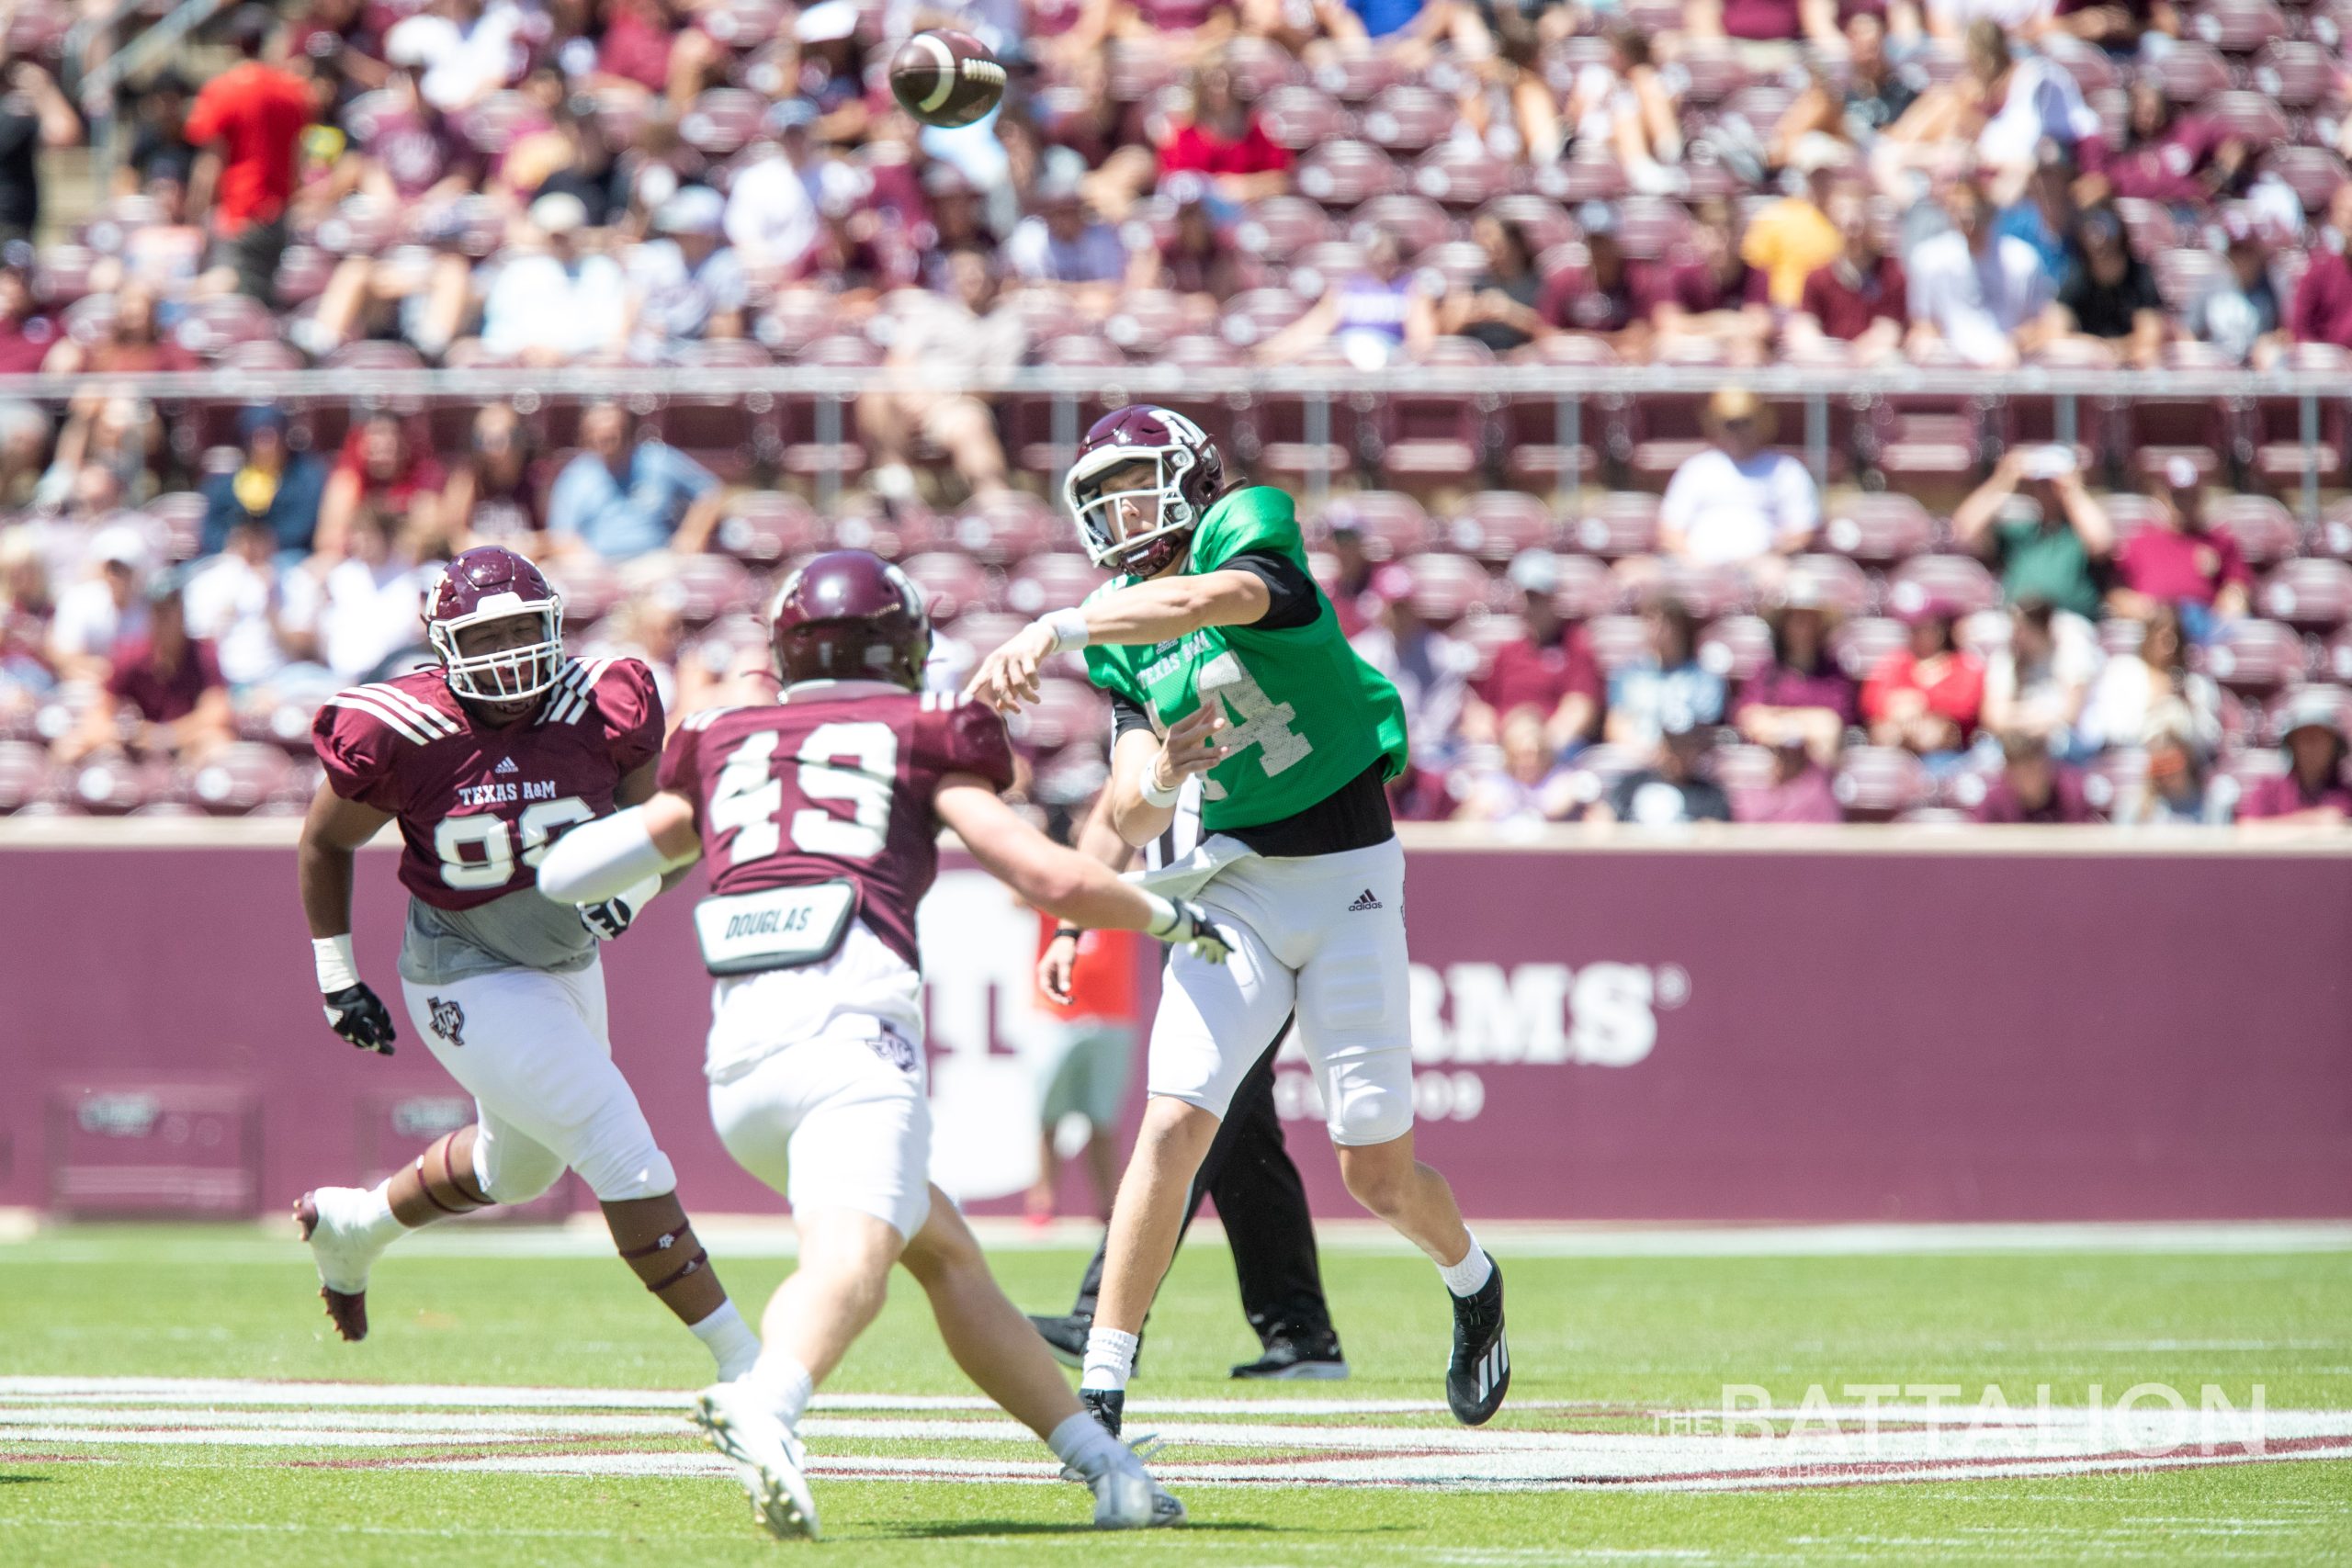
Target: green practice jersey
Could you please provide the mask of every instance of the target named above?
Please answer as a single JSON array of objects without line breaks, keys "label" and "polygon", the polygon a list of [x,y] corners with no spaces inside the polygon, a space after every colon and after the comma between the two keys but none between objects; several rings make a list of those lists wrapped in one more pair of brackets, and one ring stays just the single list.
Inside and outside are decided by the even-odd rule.
[{"label": "green practice jersey", "polygon": [[[1093,645],[1083,651],[1091,681],[1147,712],[1162,734],[1213,694],[1225,706],[1232,754],[1204,776],[1203,823],[1207,831],[1253,827],[1296,815],[1338,792],[1378,761],[1390,779],[1404,770],[1408,750],[1403,705],[1392,683],[1358,656],[1340,631],[1336,611],[1317,588],[1316,618],[1302,626],[1263,630],[1238,626],[1207,627],[1170,642],[1129,647]],[[1243,553],[1281,556],[1305,571],[1307,561],[1291,496],[1269,486],[1234,491],[1215,504],[1194,533],[1186,573],[1207,573]],[[1133,581],[1121,576],[1098,592],[1111,592]]]}]

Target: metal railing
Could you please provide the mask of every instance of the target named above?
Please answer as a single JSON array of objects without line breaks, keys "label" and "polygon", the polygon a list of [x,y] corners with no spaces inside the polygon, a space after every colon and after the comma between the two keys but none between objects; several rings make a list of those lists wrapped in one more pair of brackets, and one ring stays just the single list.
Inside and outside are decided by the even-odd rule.
[{"label": "metal railing", "polygon": [[[1564,452],[1585,449],[1587,426],[1619,416],[1634,399],[1702,395],[1734,385],[1801,411],[1799,447],[1819,481],[1831,474],[1833,409],[1862,412],[1905,401],[1943,401],[1973,411],[1987,450],[2003,445],[2002,412],[2021,399],[2048,403],[2052,439],[2074,443],[2105,417],[2140,402],[2211,403],[2225,418],[2292,404],[2302,462],[2300,498],[2306,521],[2319,515],[2326,418],[2352,419],[2352,372],[2301,370],[2120,371],[2052,367],[1995,371],[1901,367],[1860,370],[1781,367],[1430,366],[1368,371],[1325,367],[1195,368],[1140,364],[1109,367],[1026,367],[993,374],[942,375],[910,367],[571,366],[558,367],[235,369],[132,375],[0,376],[0,397],[53,403],[93,393],[151,399],[163,405],[262,401],[288,406],[406,407],[428,403],[511,401],[527,414],[548,405],[615,398],[649,415],[670,406],[740,405],[757,421],[778,422],[790,405],[808,406],[814,446],[837,448],[854,439],[851,403],[868,391],[957,393],[1048,400],[1052,446],[1073,446],[1085,411],[1136,400],[1224,404],[1238,412],[1295,406],[1303,446],[1332,446],[1340,411],[1371,412],[1385,400],[1458,398],[1488,413],[1532,401],[1552,403],[1551,436]],[[1304,476],[1310,500],[1328,495],[1332,469],[1319,466]],[[838,466],[816,473],[821,499],[832,499],[843,476]]]}]

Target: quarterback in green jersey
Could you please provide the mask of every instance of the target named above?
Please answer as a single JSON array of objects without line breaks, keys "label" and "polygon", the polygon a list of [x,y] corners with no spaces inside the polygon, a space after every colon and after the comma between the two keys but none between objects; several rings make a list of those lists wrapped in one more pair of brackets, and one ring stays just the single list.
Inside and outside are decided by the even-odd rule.
[{"label": "quarterback in green jersey", "polygon": [[1450,1409],[1467,1425],[1490,1419],[1510,1384],[1500,1272],[1465,1227],[1444,1178],[1415,1158],[1402,852],[1383,786],[1406,766],[1407,734],[1398,694],[1347,644],[1332,606],[1310,577],[1292,498],[1274,488],[1227,486],[1217,448],[1191,419],[1168,409],[1138,404],[1109,413],[1087,433],[1063,494],[1093,562],[1121,574],[1080,605],[1046,615],[983,660],[970,691],[1005,711],[1036,697],[1041,665],[1057,652],[1081,649],[1091,681],[1110,694],[1115,717],[1109,810],[1123,838],[1142,846],[1169,829],[1184,780],[1201,777],[1201,843],[1148,880],[1155,889],[1195,899],[1235,940],[1227,965],[1172,958],[1149,1042],[1146,1116],[1114,1207],[1102,1286],[1083,1365],[1080,1396],[1115,1432],[1143,1320],[1175,1250],[1193,1179],[1242,1078],[1295,1020],[1349,1191],[1433,1258],[1453,1298],[1455,1326],[1446,1384]]}]

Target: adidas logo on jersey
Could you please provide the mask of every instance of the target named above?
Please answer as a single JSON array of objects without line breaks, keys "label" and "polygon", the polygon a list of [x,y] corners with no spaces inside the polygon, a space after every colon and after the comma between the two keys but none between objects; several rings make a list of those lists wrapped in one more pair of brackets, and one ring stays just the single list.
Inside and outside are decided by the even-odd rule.
[{"label": "adidas logo on jersey", "polygon": [[494,773],[503,775],[519,772],[517,765],[511,757],[501,759],[493,770]]},{"label": "adidas logo on jersey", "polygon": [[1380,909],[1384,907],[1372,891],[1366,889],[1352,902],[1348,906],[1348,910],[1351,912]]}]

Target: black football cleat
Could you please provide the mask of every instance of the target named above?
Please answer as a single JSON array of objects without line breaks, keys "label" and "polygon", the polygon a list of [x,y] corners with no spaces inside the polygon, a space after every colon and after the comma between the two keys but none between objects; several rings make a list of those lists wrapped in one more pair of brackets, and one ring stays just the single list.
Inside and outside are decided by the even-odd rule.
[{"label": "black football cleat", "polygon": [[1263,1355],[1256,1360],[1233,1366],[1229,1376],[1237,1380],[1287,1381],[1341,1381],[1351,1374],[1335,1332],[1327,1327],[1314,1330],[1291,1331],[1278,1330],[1266,1339]]},{"label": "black football cleat", "polygon": [[1028,1320],[1046,1343],[1057,1360],[1066,1367],[1078,1368],[1082,1365],[1091,1318],[1076,1314],[1065,1315],[1028,1314]]},{"label": "black football cleat", "polygon": [[1097,1390],[1081,1388],[1078,1393],[1082,1405],[1114,1438],[1121,1436],[1124,1408],[1124,1390]]},{"label": "black football cleat", "polygon": [[1457,1420],[1467,1426],[1480,1426],[1489,1420],[1502,1404],[1511,1377],[1505,1333],[1502,1277],[1498,1264],[1485,1286],[1469,1297],[1453,1297],[1454,1327],[1453,1350],[1446,1379],[1447,1404]]}]

